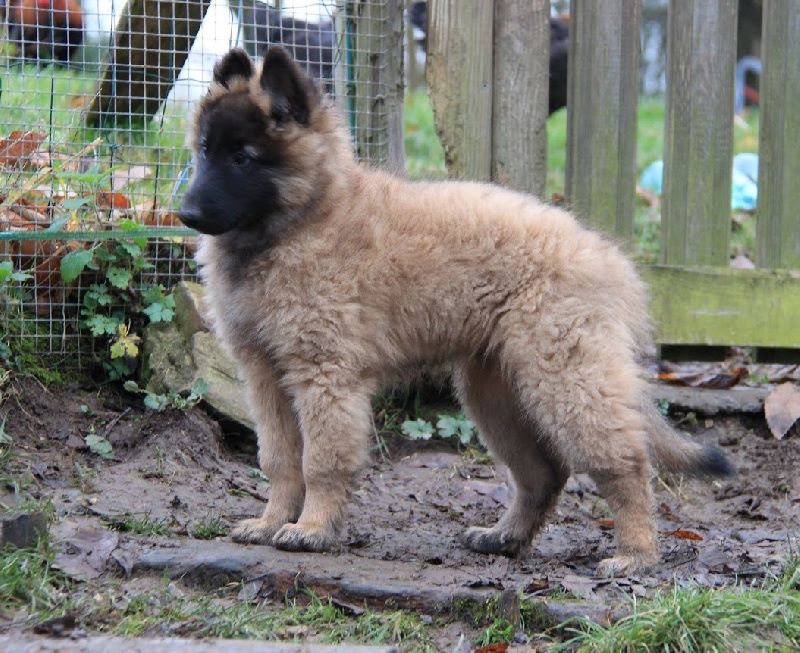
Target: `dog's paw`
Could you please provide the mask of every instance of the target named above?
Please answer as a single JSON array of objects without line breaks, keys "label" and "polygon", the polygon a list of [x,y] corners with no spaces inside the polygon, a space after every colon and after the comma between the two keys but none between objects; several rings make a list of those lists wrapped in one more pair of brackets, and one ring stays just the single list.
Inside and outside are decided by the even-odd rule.
[{"label": "dog's paw", "polygon": [[271,544],[276,532],[280,529],[283,524],[277,524],[276,522],[262,518],[240,520],[232,530],[230,535],[233,541],[239,543],[262,544]]},{"label": "dog's paw", "polygon": [[519,555],[522,550],[526,548],[528,542],[520,539],[508,533],[489,528],[471,527],[464,534],[463,539],[466,546],[472,550],[481,553],[504,555],[511,557],[515,557]]},{"label": "dog's paw", "polygon": [[310,527],[299,524],[286,524],[278,530],[271,542],[276,548],[289,551],[299,551],[320,552],[329,551],[337,545],[337,540],[333,530],[320,527]]},{"label": "dog's paw", "polygon": [[645,570],[658,561],[651,556],[625,555],[619,555],[613,557],[601,560],[598,564],[596,571],[596,576],[609,578],[616,577],[623,577]]}]

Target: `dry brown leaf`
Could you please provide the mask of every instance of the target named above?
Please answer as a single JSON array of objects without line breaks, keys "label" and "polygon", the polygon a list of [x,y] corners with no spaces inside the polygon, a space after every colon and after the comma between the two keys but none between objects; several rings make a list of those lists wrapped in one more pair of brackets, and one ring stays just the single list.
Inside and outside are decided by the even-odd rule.
[{"label": "dry brown leaf", "polygon": [[683,371],[671,371],[659,372],[657,376],[658,380],[686,386],[704,388],[725,389],[733,387],[749,375],[747,367],[736,367],[728,371],[714,371],[706,372],[693,370]]},{"label": "dry brown leaf", "polygon": [[495,642],[482,647],[474,649],[474,653],[506,653],[509,647],[509,644],[504,642]]},{"label": "dry brown leaf", "polygon": [[610,518],[601,518],[597,520],[598,526],[602,529],[606,529],[606,530],[614,528],[614,520]]},{"label": "dry brown leaf", "polygon": [[126,209],[130,208],[130,203],[127,197],[121,193],[103,192],[98,192],[96,198],[98,207],[105,209]]},{"label": "dry brown leaf", "polygon": [[681,539],[696,541],[702,541],[704,538],[699,534],[689,530],[683,529],[677,529],[672,531],[668,531],[664,534],[671,536]]},{"label": "dry brown leaf", "polygon": [[142,224],[147,226],[164,227],[182,227],[183,225],[177,214],[166,209],[157,208],[155,199],[151,199],[136,205],[133,208],[135,219]]},{"label": "dry brown leaf", "polygon": [[22,161],[30,158],[37,150],[46,137],[46,133],[42,132],[26,131],[14,131],[5,139],[0,140],[0,166],[16,166]]},{"label": "dry brown leaf", "polygon": [[767,397],[764,404],[764,409],[767,423],[775,439],[782,439],[800,417],[800,390],[794,383],[783,383],[775,388]]}]

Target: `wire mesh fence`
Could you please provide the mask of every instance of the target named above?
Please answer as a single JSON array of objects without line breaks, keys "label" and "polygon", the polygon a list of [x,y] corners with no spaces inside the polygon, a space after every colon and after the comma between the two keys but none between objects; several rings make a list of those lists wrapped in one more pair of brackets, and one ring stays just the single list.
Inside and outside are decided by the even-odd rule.
[{"label": "wire mesh fence", "polygon": [[54,354],[53,362],[82,365],[112,344],[134,345],[135,338],[127,322],[133,313],[166,320],[171,309],[166,293],[179,279],[194,276],[194,234],[182,226],[174,213],[191,172],[191,156],[185,141],[192,108],[207,90],[215,61],[234,45],[257,57],[271,44],[282,44],[337,102],[346,116],[358,157],[384,163],[391,158],[394,145],[388,99],[401,88],[396,73],[402,73],[402,0],[207,0],[0,0],[0,300],[4,308],[0,322],[0,354],[8,358],[15,345],[35,354]]}]

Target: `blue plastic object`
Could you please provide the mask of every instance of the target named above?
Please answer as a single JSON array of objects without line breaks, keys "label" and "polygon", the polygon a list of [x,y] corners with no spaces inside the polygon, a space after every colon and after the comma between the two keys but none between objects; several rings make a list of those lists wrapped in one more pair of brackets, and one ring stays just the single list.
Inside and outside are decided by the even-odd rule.
[{"label": "blue plastic object", "polygon": [[[758,155],[751,153],[743,153],[735,156],[733,162],[731,200],[731,209],[736,210],[752,210],[756,208],[758,193],[757,185],[758,177]],[[663,191],[663,161],[657,160],[645,168],[640,177],[639,183],[640,187],[657,195],[661,195]]]}]

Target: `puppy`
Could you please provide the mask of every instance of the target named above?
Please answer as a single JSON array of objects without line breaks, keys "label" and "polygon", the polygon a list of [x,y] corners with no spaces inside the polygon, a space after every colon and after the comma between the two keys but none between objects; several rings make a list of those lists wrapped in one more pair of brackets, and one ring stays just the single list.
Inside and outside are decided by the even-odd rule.
[{"label": "puppy", "polygon": [[209,94],[199,106],[193,130],[196,171],[179,213],[185,224],[203,233],[198,259],[218,335],[239,362],[257,427],[261,467],[271,480],[271,494],[263,516],[241,522],[231,534],[236,541],[269,544],[287,550],[326,551],[337,544],[352,478],[368,459],[372,394],[424,364],[451,369],[456,394],[494,456],[508,466],[515,491],[512,505],[493,528],[469,528],[464,542],[474,551],[515,555],[524,549],[544,523],[570,472],[590,473],[615,515],[617,554],[601,562],[599,574],[627,574],[658,560],[650,481],[653,461],[680,472],[725,475],[732,470],[720,452],[680,438],[653,408],[637,359],[649,336],[645,288],[631,261],[604,237],[580,225],[571,215],[528,196],[487,184],[463,182],[412,183],[355,162],[344,124],[313,82],[281,48],[271,48],[257,70],[242,50],[232,50],[217,64]]}]

